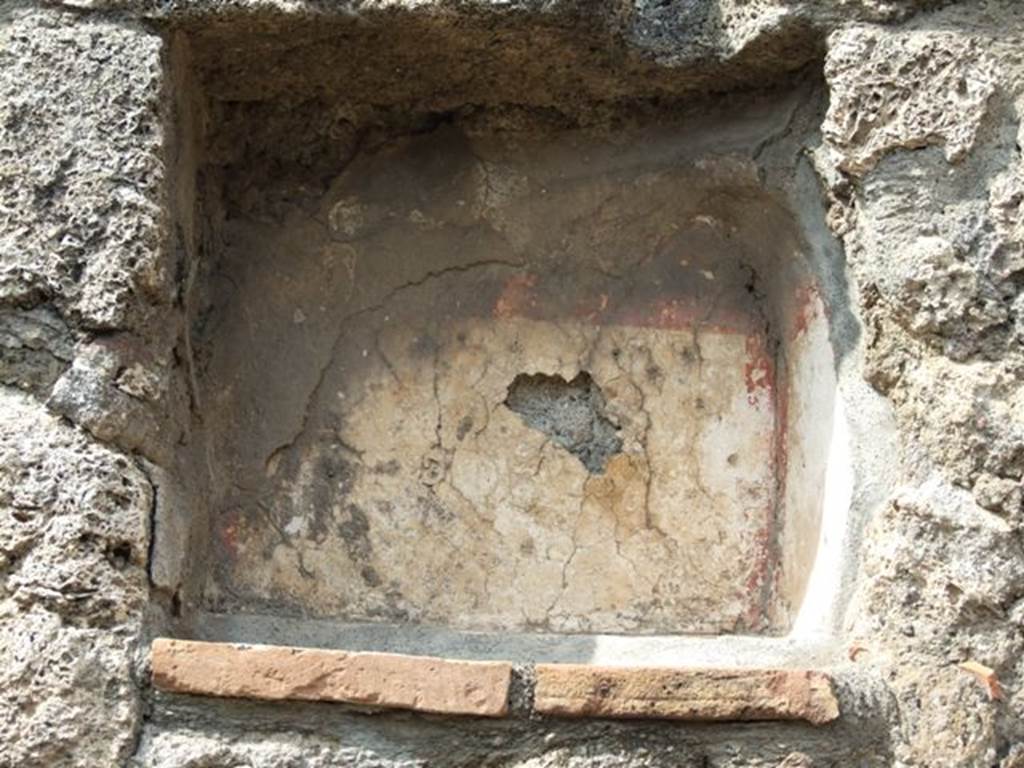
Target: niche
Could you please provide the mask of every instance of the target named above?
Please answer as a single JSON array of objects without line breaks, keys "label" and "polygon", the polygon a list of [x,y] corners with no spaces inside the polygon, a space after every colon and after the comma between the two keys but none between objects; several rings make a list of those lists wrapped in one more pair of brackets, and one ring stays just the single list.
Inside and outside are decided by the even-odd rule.
[{"label": "niche", "polygon": [[261,94],[228,83],[209,49],[198,57],[194,135],[198,242],[191,335],[208,492],[195,516],[193,574],[199,610],[213,616],[256,615],[459,631],[540,634],[781,635],[792,629],[817,556],[836,393],[833,274],[820,243],[821,210],[802,208],[793,182],[801,129],[789,130],[795,114],[817,110],[813,88],[699,108],[615,106],[591,124],[474,106],[424,114],[373,105],[361,111],[344,100],[344,79],[335,95]]}]

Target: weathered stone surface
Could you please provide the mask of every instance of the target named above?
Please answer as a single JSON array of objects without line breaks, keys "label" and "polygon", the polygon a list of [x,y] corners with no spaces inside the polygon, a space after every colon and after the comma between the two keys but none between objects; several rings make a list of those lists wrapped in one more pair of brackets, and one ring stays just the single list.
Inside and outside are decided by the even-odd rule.
[{"label": "weathered stone surface", "polygon": [[[150,597],[146,572],[152,488],[136,457],[116,442],[137,418],[139,401],[90,385],[68,393],[69,383],[122,377],[131,366],[126,356],[97,372],[81,354],[99,332],[108,346],[130,328],[146,334],[157,307],[168,307],[176,290],[173,269],[167,270],[165,239],[162,39],[131,19],[88,18],[31,3],[0,3],[0,564],[0,765],[4,768],[92,768],[125,765],[137,742],[142,696],[135,655]],[[69,418],[62,418],[44,405],[55,387],[63,388]],[[72,412],[87,415],[107,445],[79,429]],[[149,338],[141,343],[149,360],[168,351]]]},{"label": "weathered stone surface", "polygon": [[[978,15],[980,7],[958,4],[897,28],[853,26],[833,34],[825,67],[833,100],[819,167],[834,199],[832,220],[843,241],[861,299],[861,315],[867,336],[865,374],[871,383],[891,399],[902,436],[902,483],[868,528],[856,602],[849,615],[851,632],[883,651],[901,716],[894,728],[894,759],[907,765],[1011,765],[1010,746],[1024,738],[1020,715],[1024,700],[1012,692],[1022,678],[1022,600],[1021,489],[1024,478],[1024,382],[1021,351],[1021,185],[1024,181],[1019,115],[1024,104],[1024,72],[1019,57],[1024,31],[1016,4],[997,2]],[[991,668],[1008,695],[1005,703],[995,702],[956,665],[971,659]]]},{"label": "weathered stone surface", "polygon": [[170,692],[279,701],[288,700],[327,701],[446,714],[485,716],[501,716],[507,712],[511,665],[499,662],[468,662],[425,657],[266,646],[246,646],[159,638],[152,643],[151,662],[154,686]]},{"label": "weathered stone surface", "polygon": [[145,569],[151,490],[145,475],[130,460],[98,444],[49,413],[28,394],[0,388],[0,746],[0,766],[6,768],[59,765],[80,768],[121,764],[130,755],[140,704],[132,660],[147,598]]},{"label": "weathered stone surface", "polygon": [[647,720],[608,720],[567,718],[447,720],[419,717],[365,717],[344,713],[340,707],[300,707],[273,715],[264,707],[218,708],[217,714],[181,700],[173,706],[161,706],[159,717],[165,728],[147,728],[140,743],[137,764],[151,768],[198,768],[245,765],[273,768],[377,768],[381,766],[461,768],[467,766],[498,765],[509,768],[799,768],[849,765],[867,768],[893,768],[886,756],[880,720],[862,724],[859,736],[840,719],[825,729],[801,723],[766,723],[694,724]]},{"label": "weathered stone surface", "polygon": [[166,212],[162,202],[162,124],[160,116],[163,73],[160,37],[131,26],[6,4],[0,15],[0,95],[0,253],[8,276],[16,269],[15,285],[34,286],[83,327],[107,330],[124,328],[143,319],[149,301],[170,301],[176,287],[163,259],[162,241]]},{"label": "weathered stone surface", "polygon": [[[255,0],[16,0],[0,3],[0,329],[4,470],[0,488],[0,765],[37,768],[155,767],[364,768],[498,764],[503,766],[776,768],[782,764],[1017,767],[1024,741],[1024,551],[1024,392],[1024,245],[1020,114],[1024,114],[1024,36],[1019,2],[729,0],[512,2]],[[184,320],[204,326],[194,300],[203,281],[239,282],[238,269],[202,275],[196,265],[214,263],[223,232],[217,206],[202,200],[210,229],[199,237],[187,214],[219,181],[171,167],[178,148],[164,125],[183,121],[180,82],[165,68],[164,41],[178,36],[192,43],[196,99],[210,109],[196,124],[242,128],[204,151],[237,178],[230,196],[270,222],[297,202],[316,210],[308,179],[334,179],[360,140],[366,148],[398,122],[419,133],[452,119],[509,132],[597,125],[615,134],[617,115],[651,116],[712,92],[721,104],[733,89],[759,89],[784,79],[823,76],[822,148],[813,159],[831,205],[830,223],[843,245],[861,341],[836,365],[865,375],[892,407],[900,450],[880,449],[871,432],[858,436],[857,451],[879,452],[899,484],[868,526],[851,519],[852,541],[864,543],[863,561],[843,574],[845,591],[857,597],[838,626],[862,647],[851,679],[835,676],[844,715],[827,729],[730,725],[712,729],[648,723],[498,720],[459,725],[419,718],[324,715],[324,708],[155,700],[140,719],[146,684],[135,663],[143,610],[157,627],[190,609],[199,591],[161,542],[152,593],[145,588],[146,510],[160,520],[138,456],[160,463],[170,504],[201,516],[208,469],[180,474],[179,454],[206,450],[189,429],[205,405],[193,386],[209,360],[194,355]],[[995,701],[958,665],[971,659],[991,669],[1007,696]],[[770,141],[749,154],[761,165],[781,150]],[[342,230],[359,222],[342,207],[334,218]],[[294,557],[300,579],[307,563],[282,543],[279,557]],[[161,540],[185,542],[192,533],[182,525]],[[281,259],[282,285],[292,263]]]},{"label": "weathered stone surface", "polygon": [[606,667],[579,665],[538,665],[536,669],[535,710],[543,714],[574,717],[657,718],[685,720],[804,720],[821,725],[839,717],[839,706],[828,677],[820,672],[797,670],[725,670]]},{"label": "weathered stone surface", "polygon": [[863,27],[857,34],[839,33],[831,40],[825,73],[833,84],[829,110],[822,128],[830,146],[844,150],[836,154],[838,166],[845,172],[860,176],[875,166],[885,155],[897,149],[917,149],[933,145],[941,146],[948,161],[961,161],[974,146],[996,88],[995,62],[984,43],[951,30],[923,30],[903,36]]}]

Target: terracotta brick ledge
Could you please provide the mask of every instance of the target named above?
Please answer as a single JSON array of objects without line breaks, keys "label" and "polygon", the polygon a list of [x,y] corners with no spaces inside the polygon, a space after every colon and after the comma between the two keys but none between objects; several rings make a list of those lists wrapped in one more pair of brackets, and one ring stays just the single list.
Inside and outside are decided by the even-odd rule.
[{"label": "terracotta brick ledge", "polygon": [[396,708],[432,713],[497,717],[507,714],[511,667],[509,663],[462,661],[384,653],[362,653],[304,648],[158,639],[152,645],[151,662],[154,686],[165,691],[210,696],[271,700],[298,700],[339,702],[385,708]]},{"label": "terracotta brick ledge", "polygon": [[[508,662],[461,661],[423,656],[163,639],[153,642],[151,660],[154,686],[169,692],[209,696],[272,700],[328,701],[441,714],[499,717],[508,714],[512,667]],[[828,676],[817,671],[777,669],[721,670],[709,669],[606,667],[570,664],[542,664],[535,666],[534,711],[545,715],[569,717],[651,718],[703,721],[802,720],[821,725],[837,718],[840,710]]]},{"label": "terracotta brick ledge", "polygon": [[542,714],[577,717],[656,718],[687,720],[804,720],[817,725],[837,719],[840,710],[829,678],[824,673],[802,670],[729,670],[662,668],[619,668],[578,665],[551,664],[536,666],[535,710]]}]

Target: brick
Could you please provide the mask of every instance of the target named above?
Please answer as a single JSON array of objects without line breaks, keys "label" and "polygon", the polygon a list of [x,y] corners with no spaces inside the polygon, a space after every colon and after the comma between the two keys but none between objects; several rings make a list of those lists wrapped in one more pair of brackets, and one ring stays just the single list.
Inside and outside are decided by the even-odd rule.
[{"label": "brick", "polygon": [[509,663],[464,661],[383,653],[360,653],[331,650],[162,639],[153,642],[151,657],[153,683],[157,688],[174,693],[266,700],[326,701],[436,713],[495,717],[507,714],[511,667]]},{"label": "brick", "polygon": [[804,720],[821,725],[838,717],[838,704],[829,678],[824,673],[802,670],[728,670],[663,668],[621,668],[553,664],[536,666],[535,710],[543,714],[574,717],[651,718],[705,721],[738,720]]}]

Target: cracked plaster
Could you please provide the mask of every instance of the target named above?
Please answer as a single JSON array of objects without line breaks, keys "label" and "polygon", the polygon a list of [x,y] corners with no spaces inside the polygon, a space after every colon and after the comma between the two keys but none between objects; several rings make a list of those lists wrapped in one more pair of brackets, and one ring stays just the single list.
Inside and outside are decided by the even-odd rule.
[{"label": "cracked plaster", "polygon": [[[777,337],[758,270],[770,269],[772,255],[801,244],[778,204],[752,186],[750,168],[738,162],[701,179],[716,160],[672,158],[681,145],[667,133],[639,135],[652,149],[638,152],[581,132],[542,143],[526,138],[476,137],[444,127],[418,137],[399,138],[355,156],[313,209],[287,212],[274,228],[243,210],[229,220],[225,267],[235,277],[210,297],[212,333],[199,342],[211,361],[203,375],[217,459],[231,472],[213,511],[215,555],[206,597],[214,610],[280,610],[356,620],[414,621],[471,629],[711,633],[772,630],[785,620],[773,591],[780,438],[774,359]],[[509,383],[523,372],[572,379],[586,371],[603,394],[622,448],[595,474],[556,441],[532,428],[506,405]],[[769,254],[758,247],[758,226],[774,230],[781,244]],[[303,404],[297,382],[313,381]]]}]

